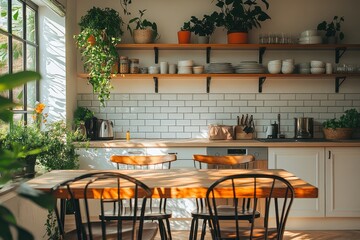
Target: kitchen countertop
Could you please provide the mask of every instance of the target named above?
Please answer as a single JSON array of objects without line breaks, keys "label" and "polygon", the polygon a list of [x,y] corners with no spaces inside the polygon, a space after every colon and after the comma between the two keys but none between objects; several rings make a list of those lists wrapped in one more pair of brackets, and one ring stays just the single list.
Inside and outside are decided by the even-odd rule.
[{"label": "kitchen countertop", "polygon": [[90,141],[88,147],[93,148],[147,148],[176,147],[277,147],[281,148],[288,147],[360,147],[360,139],[343,140],[335,141],[330,141],[318,139],[315,139],[312,141],[308,139],[304,141],[294,141],[294,139],[287,139],[290,141],[286,141],[285,138],[278,142],[267,142],[256,140],[220,140],[198,139],[134,139],[127,141],[124,139],[113,139],[115,140],[94,141]]}]

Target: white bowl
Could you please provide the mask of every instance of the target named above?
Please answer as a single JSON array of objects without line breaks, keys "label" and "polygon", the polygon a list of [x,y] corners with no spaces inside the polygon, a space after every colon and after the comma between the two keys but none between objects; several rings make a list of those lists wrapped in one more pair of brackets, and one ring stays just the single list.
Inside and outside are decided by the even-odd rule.
[{"label": "white bowl", "polygon": [[299,43],[302,44],[318,44],[322,43],[322,37],[320,36],[310,36],[308,37],[302,37],[299,39]]},{"label": "white bowl", "polygon": [[282,66],[281,71],[283,74],[289,74],[293,73],[294,70],[294,66],[292,65],[290,66]]},{"label": "white bowl", "polygon": [[160,68],[157,66],[150,66],[148,69],[148,73],[151,74],[158,74],[160,72]]},{"label": "white bowl", "polygon": [[280,60],[272,60],[267,63],[269,64],[280,64],[280,66],[282,61]]},{"label": "white bowl", "polygon": [[301,33],[301,37],[318,36],[316,35],[318,35],[318,31],[316,29],[312,29],[310,30],[306,30]]},{"label": "white bowl", "polygon": [[293,65],[295,64],[295,63],[294,59],[286,59],[282,61],[283,65],[285,63],[289,63]]},{"label": "white bowl", "polygon": [[190,67],[194,65],[194,64],[193,60],[181,60],[179,61],[178,62],[178,67],[183,66],[190,66]]},{"label": "white bowl", "polygon": [[268,64],[268,69],[269,73],[274,74],[279,74],[281,71],[281,64]]},{"label": "white bowl", "polygon": [[316,60],[312,60],[310,63],[311,68],[323,68],[325,67],[325,63],[321,61]]},{"label": "white bowl", "polygon": [[325,68],[312,68],[310,69],[311,73],[312,74],[324,74],[325,72]]},{"label": "white bowl", "polygon": [[196,74],[202,74],[204,71],[204,66],[194,66],[193,69],[193,73]]},{"label": "white bowl", "polygon": [[192,74],[192,67],[190,66],[178,66],[178,74]]}]

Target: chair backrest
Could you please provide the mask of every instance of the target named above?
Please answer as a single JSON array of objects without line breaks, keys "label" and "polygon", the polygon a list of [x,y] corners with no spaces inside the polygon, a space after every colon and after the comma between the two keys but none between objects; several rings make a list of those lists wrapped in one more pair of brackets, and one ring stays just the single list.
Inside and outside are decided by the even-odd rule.
[{"label": "chair backrest", "polygon": [[[258,239],[259,235],[257,234],[263,234],[262,239],[282,239],[284,232],[287,219],[294,197],[294,190],[291,184],[285,179],[279,176],[263,174],[236,174],[238,175],[227,176],[219,179],[212,184],[208,189],[206,195],[207,206],[210,214],[210,223],[211,231],[214,237],[213,239],[243,239],[244,237],[247,239]],[[255,221],[251,221],[250,226],[244,226],[239,224],[238,204],[235,204],[232,212],[233,216],[232,231],[229,231],[229,221],[226,222],[227,231],[222,231],[224,227],[218,217],[217,200],[218,198],[217,193],[221,193],[225,189],[233,194],[233,201],[236,203],[240,197],[254,198],[254,203],[252,207],[252,211],[254,218],[258,207],[258,193],[261,193],[266,200],[265,205],[264,223],[263,228],[259,231],[255,231]],[[269,216],[275,216],[276,227],[275,225],[275,232],[269,228]]]},{"label": "chair backrest", "polygon": [[128,169],[131,168],[136,169],[134,168],[147,169],[170,169],[171,167],[171,163],[177,159],[177,155],[175,154],[170,154],[166,155],[126,155],[128,156],[120,155],[114,155],[110,157],[110,161],[117,164],[117,168],[119,169],[121,165]]},{"label": "chair backrest", "polygon": [[250,165],[250,163],[254,161],[255,157],[252,155],[230,155],[218,156],[206,155],[195,154],[193,157],[194,163],[194,167],[200,169],[204,168],[205,165],[209,168],[231,168],[248,169]]},{"label": "chair backrest", "polygon": [[[77,239],[137,239],[142,239],[144,219],[146,200],[151,197],[152,193],[150,188],[143,183],[132,177],[116,172],[92,172],[64,182],[52,188],[52,191],[66,191],[67,199],[70,200],[74,210],[76,229],[76,233],[70,234],[74,238],[77,234]],[[92,199],[97,199],[101,210],[101,214],[104,215],[104,209],[102,206],[102,200],[107,199],[113,199],[118,205],[118,211],[122,211],[122,204],[124,199],[131,199],[134,201],[134,206],[141,206],[132,208],[131,220],[126,223],[131,225],[126,228],[135,229],[139,231],[131,231],[129,236],[129,230],[123,238],[123,230],[122,221],[113,221],[110,230],[107,224],[103,219],[94,221],[99,215],[98,208],[91,204],[94,200]],[[59,211],[56,206],[55,211],[59,225],[60,234],[64,235],[64,229],[61,223]],[[85,212],[81,214],[80,200],[83,200],[84,204]]]}]

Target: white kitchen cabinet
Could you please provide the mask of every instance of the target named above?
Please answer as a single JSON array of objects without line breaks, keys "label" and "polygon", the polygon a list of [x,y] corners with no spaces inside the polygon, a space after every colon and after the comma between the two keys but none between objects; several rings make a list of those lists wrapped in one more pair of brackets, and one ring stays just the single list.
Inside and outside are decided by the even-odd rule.
[{"label": "white kitchen cabinet", "polygon": [[360,176],[359,172],[360,168],[360,148],[338,147],[334,147],[332,148],[326,148],[326,217],[360,217]]},{"label": "white kitchen cabinet", "polygon": [[300,199],[295,198],[290,213],[290,217],[325,217],[325,178],[324,174],[325,170],[324,157],[324,153],[325,149],[322,147],[315,147],[313,148],[269,148],[269,158],[268,165],[269,169],[284,169],[292,173],[296,176],[304,180],[317,187],[318,187],[318,198]]}]

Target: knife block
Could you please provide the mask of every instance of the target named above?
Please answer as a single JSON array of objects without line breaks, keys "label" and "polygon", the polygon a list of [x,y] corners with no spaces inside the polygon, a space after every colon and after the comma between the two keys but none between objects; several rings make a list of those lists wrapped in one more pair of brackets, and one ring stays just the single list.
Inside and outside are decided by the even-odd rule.
[{"label": "knife block", "polygon": [[243,125],[237,125],[236,127],[235,125],[234,135],[236,140],[246,140],[253,139],[254,137],[254,133],[246,133],[243,129],[247,126]]}]

